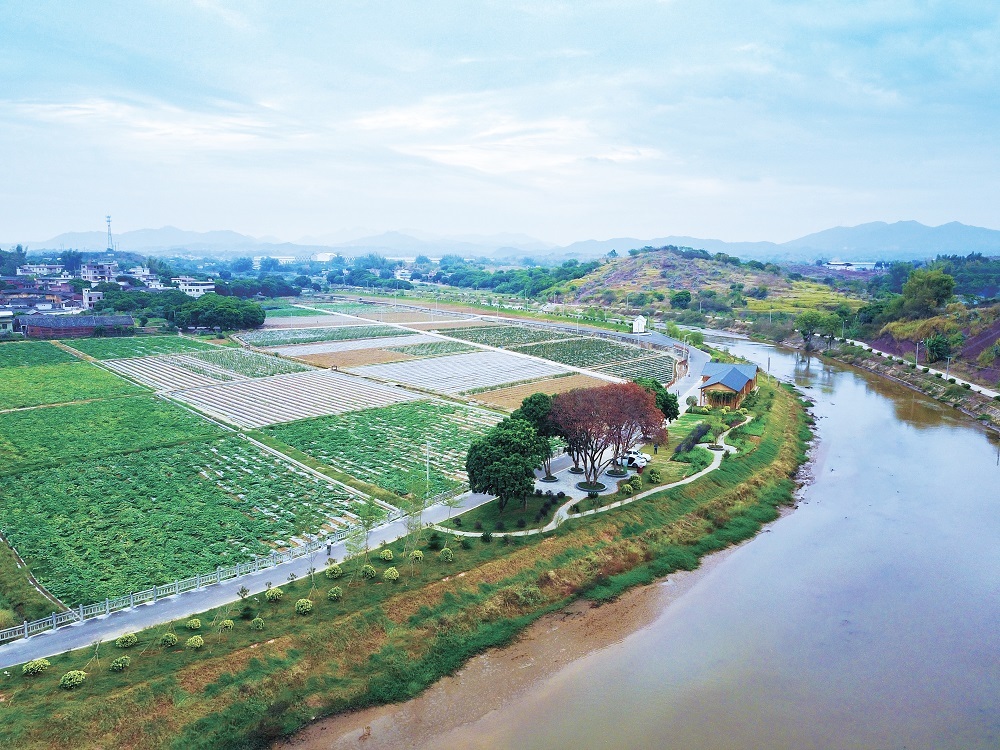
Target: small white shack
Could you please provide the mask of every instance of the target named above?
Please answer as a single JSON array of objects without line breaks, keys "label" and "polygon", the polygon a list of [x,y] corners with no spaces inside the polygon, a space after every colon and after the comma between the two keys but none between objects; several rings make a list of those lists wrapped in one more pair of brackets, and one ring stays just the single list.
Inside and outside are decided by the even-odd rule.
[{"label": "small white shack", "polygon": [[640,315],[633,319],[632,326],[632,333],[637,334],[644,334],[646,331],[646,317]]}]

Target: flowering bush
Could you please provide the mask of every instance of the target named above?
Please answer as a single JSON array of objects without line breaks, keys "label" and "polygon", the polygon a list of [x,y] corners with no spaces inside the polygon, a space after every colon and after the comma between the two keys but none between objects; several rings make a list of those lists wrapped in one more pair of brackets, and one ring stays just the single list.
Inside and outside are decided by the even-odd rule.
[{"label": "flowering bush", "polygon": [[313,604],[311,600],[304,598],[297,600],[295,607],[296,614],[303,615],[310,614],[313,608]]},{"label": "flowering bush", "polygon": [[204,639],[200,636],[193,636],[187,640],[185,644],[185,648],[192,650],[196,650],[201,649],[204,645]]},{"label": "flowering bush", "polygon": [[268,602],[275,603],[279,602],[283,597],[283,593],[282,589],[278,588],[270,588],[265,593],[265,598]]},{"label": "flowering bush", "polygon": [[423,560],[424,556],[423,552],[420,550],[414,550],[409,554],[410,559],[416,562],[420,562]]},{"label": "flowering bush", "polygon": [[123,656],[117,658],[110,663],[110,670],[114,672],[119,672],[123,671],[130,666],[131,659],[127,656]]},{"label": "flowering bush", "polygon": [[343,596],[343,592],[341,586],[335,586],[329,590],[327,596],[328,600],[333,601],[340,601]]},{"label": "flowering bush", "polygon": [[224,619],[219,625],[220,631],[232,631],[234,627],[234,621],[230,619]]},{"label": "flowering bush", "polygon": [[116,639],[115,644],[118,648],[125,649],[135,646],[138,642],[137,636],[133,634],[126,634]]},{"label": "flowering bush", "polygon": [[369,564],[367,564],[362,567],[362,574],[363,578],[368,579],[374,578],[378,574],[374,567]]},{"label": "flowering bush", "polygon": [[390,567],[384,571],[383,576],[383,580],[387,582],[396,582],[399,578],[399,574],[398,570],[394,567]]},{"label": "flowering bush", "polygon": [[384,561],[393,561],[393,554],[392,550],[387,548],[382,550],[379,555],[379,558]]},{"label": "flowering bush", "polygon": [[85,682],[86,678],[86,673],[79,670],[71,670],[62,676],[60,680],[59,686],[64,689],[69,690],[77,688]]},{"label": "flowering bush", "polygon": [[190,630],[197,630],[201,629],[201,620],[197,618],[193,618],[186,623],[186,627]]},{"label": "flowering bush", "polygon": [[160,640],[160,646],[167,648],[177,645],[178,640],[177,636],[173,632],[164,633]]},{"label": "flowering bush", "polygon": [[50,667],[50,662],[43,658],[29,661],[22,666],[22,675],[29,676],[34,676],[42,673]]},{"label": "flowering bush", "polygon": [[337,564],[332,564],[324,571],[324,575],[329,579],[336,579],[341,577],[343,573],[341,567]]},{"label": "flowering bush", "polygon": [[250,624],[252,630],[262,631],[264,628],[264,623],[263,619],[258,617],[253,619]]}]

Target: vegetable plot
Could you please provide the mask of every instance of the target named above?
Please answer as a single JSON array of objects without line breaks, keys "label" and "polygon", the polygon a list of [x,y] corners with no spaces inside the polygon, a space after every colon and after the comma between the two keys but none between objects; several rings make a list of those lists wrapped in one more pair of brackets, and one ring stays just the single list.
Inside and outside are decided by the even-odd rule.
[{"label": "vegetable plot", "polygon": [[436,341],[404,346],[385,347],[390,351],[408,355],[414,357],[432,357],[466,352],[477,351],[475,347],[457,342]]},{"label": "vegetable plot", "polygon": [[52,469],[25,473],[5,480],[7,491],[0,495],[4,532],[28,563],[32,572],[50,591],[70,605],[113,597],[267,553],[272,546],[286,546],[293,539],[341,524],[353,501],[336,487],[297,470],[236,437],[62,465]]},{"label": "vegetable plot", "polygon": [[525,344],[566,339],[568,335],[546,330],[516,326],[505,325],[493,327],[450,328],[445,332],[448,336],[495,347],[506,348]]},{"label": "vegetable plot", "polygon": [[516,347],[517,351],[569,365],[584,368],[595,368],[650,356],[650,351],[604,339],[594,338],[574,338],[555,342],[525,345]]},{"label": "vegetable plot", "polygon": [[467,480],[464,468],[466,453],[473,439],[482,435],[501,418],[493,413],[439,401],[420,401],[273,427],[268,432],[285,443],[362,480],[401,495],[416,492],[419,496],[425,492],[427,443],[430,443],[430,495],[434,495],[459,486]]},{"label": "vegetable plot", "polygon": [[345,340],[406,335],[406,331],[391,326],[377,325],[354,325],[337,327],[288,329],[269,329],[252,331],[241,334],[238,338],[249,344],[262,347],[323,341]]},{"label": "vegetable plot", "polygon": [[64,403],[89,399],[113,397],[148,392],[144,389],[129,382],[88,362],[77,361],[64,364],[41,365],[30,367],[4,367],[0,379],[0,410],[49,404]]},{"label": "vegetable plot", "polygon": [[141,357],[162,354],[190,352],[214,349],[219,347],[201,341],[175,336],[137,336],[133,337],[75,339],[64,342],[67,346],[100,360]]},{"label": "vegetable plot", "polygon": [[652,378],[664,384],[672,382],[674,375],[675,360],[668,355],[664,354],[644,359],[621,363],[600,368],[601,372],[628,379],[633,379],[641,377],[647,377]]},{"label": "vegetable plot", "polygon": [[59,364],[78,361],[76,357],[68,352],[47,342],[41,341],[25,342],[0,343],[0,368]]}]

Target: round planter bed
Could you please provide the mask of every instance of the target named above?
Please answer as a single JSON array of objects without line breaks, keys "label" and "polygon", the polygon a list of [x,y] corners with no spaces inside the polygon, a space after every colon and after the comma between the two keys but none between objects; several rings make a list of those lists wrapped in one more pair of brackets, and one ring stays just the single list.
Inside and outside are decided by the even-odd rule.
[{"label": "round planter bed", "polygon": [[628,471],[624,469],[610,469],[604,473],[606,476],[616,478],[622,478],[628,476]]},{"label": "round planter bed", "polygon": [[577,475],[581,475],[585,473],[584,469],[577,467],[574,466],[569,469],[569,473]]},{"label": "round planter bed", "polygon": [[553,476],[547,476],[537,480],[545,483],[554,483],[559,481],[557,477]]},{"label": "round planter bed", "polygon": [[599,482],[592,484],[585,482],[579,482],[575,485],[576,488],[586,492],[594,492],[592,491],[600,492],[606,490],[607,486],[604,484]]}]

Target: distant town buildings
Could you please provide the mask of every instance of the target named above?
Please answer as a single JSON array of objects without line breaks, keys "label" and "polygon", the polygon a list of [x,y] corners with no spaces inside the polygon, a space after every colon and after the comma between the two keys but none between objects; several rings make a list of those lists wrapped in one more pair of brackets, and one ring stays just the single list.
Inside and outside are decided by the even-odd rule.
[{"label": "distant town buildings", "polygon": [[104,282],[109,283],[114,283],[117,276],[121,275],[118,266],[116,262],[108,263],[86,263],[81,266],[79,277],[84,281],[96,284]]},{"label": "distant town buildings", "polygon": [[31,315],[17,318],[17,324],[27,338],[39,338],[43,339],[92,336],[99,331],[105,335],[119,335],[132,332],[135,322],[131,316],[105,316],[83,315],[64,316],[48,315]]},{"label": "distant town buildings", "polygon": [[215,292],[215,284],[214,280],[200,281],[188,276],[172,277],[171,282],[177,285],[178,289],[188,295],[197,298],[202,296],[207,293]]}]

